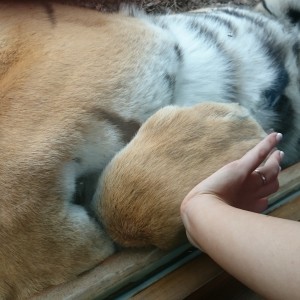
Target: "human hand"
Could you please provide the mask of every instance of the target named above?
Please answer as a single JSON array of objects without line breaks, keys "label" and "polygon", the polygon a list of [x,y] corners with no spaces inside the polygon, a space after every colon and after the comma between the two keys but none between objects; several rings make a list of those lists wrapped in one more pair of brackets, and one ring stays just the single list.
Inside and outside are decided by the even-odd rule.
[{"label": "human hand", "polygon": [[279,186],[278,179],[278,175],[281,169],[280,164],[283,157],[283,152],[276,150],[275,147],[282,138],[282,134],[278,133],[271,133],[240,159],[232,162],[223,167],[193,188],[183,201],[181,206],[182,210],[190,201],[194,200],[199,201],[200,195],[209,195],[234,207],[255,212],[261,212],[266,209],[268,204],[267,197],[278,190]]}]

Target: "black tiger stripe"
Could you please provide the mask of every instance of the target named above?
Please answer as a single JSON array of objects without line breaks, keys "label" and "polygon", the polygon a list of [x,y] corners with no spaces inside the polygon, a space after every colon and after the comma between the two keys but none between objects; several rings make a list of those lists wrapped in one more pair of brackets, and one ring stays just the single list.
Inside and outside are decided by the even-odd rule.
[{"label": "black tiger stripe", "polygon": [[191,16],[195,15],[195,17],[196,18],[192,19],[196,21],[200,19],[198,18],[203,18],[205,22],[206,21],[210,21],[215,24],[220,25],[223,27],[225,27],[233,33],[236,33],[237,29],[235,25],[234,27],[234,24],[219,14],[215,13],[215,11],[218,12],[218,10],[216,10],[211,12],[208,15],[207,11],[206,13],[202,12],[195,12],[187,13],[185,14]]},{"label": "black tiger stripe", "polygon": [[292,46],[293,52],[295,56],[299,56],[300,50],[300,42],[297,41],[293,46],[293,48]]},{"label": "black tiger stripe", "polygon": [[268,31],[264,30],[264,36],[262,36],[258,37],[260,42],[262,46],[262,50],[267,54],[267,56],[272,62],[275,66],[283,66],[286,58],[286,53],[284,47],[280,44],[273,38],[271,36]]},{"label": "black tiger stripe", "polygon": [[164,80],[167,82],[169,90],[173,90],[175,89],[176,81],[176,76],[174,74],[170,74],[166,73],[164,76]]},{"label": "black tiger stripe", "polygon": [[286,110],[284,109],[286,108],[281,105],[281,99],[282,95],[284,92],[290,81],[289,75],[285,68],[283,64],[277,67],[277,72],[275,68],[276,75],[271,86],[263,93],[263,98],[265,98],[267,102],[268,109],[270,109],[279,113],[280,112]]},{"label": "black tiger stripe", "polygon": [[187,22],[187,26],[195,32],[198,38],[205,39],[205,41],[209,43],[213,46],[217,48],[220,53],[226,57],[228,57],[229,53],[225,50],[224,46],[225,46],[219,39],[218,32],[217,32],[213,29],[209,28],[208,24],[203,25],[200,21],[192,20],[191,22]]},{"label": "black tiger stripe", "polygon": [[[169,104],[174,104],[175,96],[176,79],[176,75],[174,74],[169,74],[166,72],[163,77],[165,82],[166,82],[167,86],[167,91],[170,97],[169,100]],[[157,95],[155,95],[154,100],[157,99]]]},{"label": "black tiger stripe", "polygon": [[53,7],[52,4],[46,1],[42,1],[42,4],[45,9],[47,15],[49,20],[53,26],[56,25],[57,21],[55,16],[55,12]]},{"label": "black tiger stripe", "polygon": [[193,20],[186,25],[196,32],[197,37],[202,39],[204,38],[206,42],[211,44],[212,46],[216,48],[222,58],[223,57],[227,64],[227,71],[226,76],[229,82],[233,84],[227,84],[224,96],[224,101],[236,102],[235,101],[237,97],[238,93],[238,87],[234,83],[236,82],[235,73],[235,61],[231,54],[226,49],[224,44],[219,39],[218,33],[214,30],[209,28],[208,26],[204,25],[200,22],[195,21],[197,20]]},{"label": "black tiger stripe", "polygon": [[214,22],[223,27],[225,27],[234,34],[236,34],[237,30],[237,29],[233,24],[233,23],[229,21],[218,15],[206,15],[205,18],[210,20]]},{"label": "black tiger stripe", "polygon": [[293,52],[294,56],[295,55],[298,66],[300,66],[300,42],[296,42],[293,46],[292,48]]},{"label": "black tiger stripe", "polygon": [[274,107],[274,111],[278,114],[279,117],[277,122],[275,122],[274,130],[278,132],[280,132],[284,134],[284,135],[289,133],[293,131],[294,130],[295,122],[295,111],[292,105],[292,101],[285,95],[281,95],[279,99],[277,101],[276,107]]},{"label": "black tiger stripe", "polygon": [[181,62],[183,61],[183,53],[179,45],[180,44],[175,44],[174,49],[175,52],[177,56],[178,61]]},{"label": "black tiger stripe", "polygon": [[290,8],[287,13],[287,16],[291,23],[295,25],[300,22],[300,11]]},{"label": "black tiger stripe", "polygon": [[265,24],[266,23],[262,20],[253,15],[245,13],[247,11],[245,10],[240,10],[234,9],[222,8],[218,10],[218,12],[227,14],[228,15],[241,19],[245,19],[249,21],[253,24],[258,25],[256,26],[263,27]]},{"label": "black tiger stripe", "polygon": [[160,22],[156,25],[159,25],[162,29],[167,30],[168,30],[168,25],[164,22],[160,20]]},{"label": "black tiger stripe", "polygon": [[265,1],[266,0],[262,0],[261,2],[263,6],[263,7],[270,15],[274,16],[274,15],[267,6],[267,5]]},{"label": "black tiger stripe", "polygon": [[219,42],[217,33],[215,31],[210,29],[207,25],[203,25],[201,22],[194,20],[186,24],[190,27],[190,29],[194,31],[198,37],[202,38],[206,38],[204,39],[211,44],[212,44],[218,48],[223,49],[223,45]]}]

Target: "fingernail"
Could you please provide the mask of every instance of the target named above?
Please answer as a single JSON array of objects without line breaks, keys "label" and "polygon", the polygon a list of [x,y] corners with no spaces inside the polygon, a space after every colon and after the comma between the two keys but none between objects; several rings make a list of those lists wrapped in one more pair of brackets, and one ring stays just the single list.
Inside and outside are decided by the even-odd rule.
[{"label": "fingernail", "polygon": [[280,151],[280,157],[282,160],[284,156],[284,152],[282,151]]},{"label": "fingernail", "polygon": [[277,143],[278,141],[279,143],[282,139],[283,135],[281,133],[277,133],[276,136]]}]

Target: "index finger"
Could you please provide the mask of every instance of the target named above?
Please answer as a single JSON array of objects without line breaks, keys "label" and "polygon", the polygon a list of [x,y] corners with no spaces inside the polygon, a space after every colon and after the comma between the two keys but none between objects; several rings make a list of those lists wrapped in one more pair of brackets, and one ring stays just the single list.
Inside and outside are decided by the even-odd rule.
[{"label": "index finger", "polygon": [[263,162],[282,139],[282,135],[283,134],[274,132],[275,133],[272,133],[267,136],[253,148],[246,153],[240,160],[240,162],[247,171],[251,173],[260,165],[263,163]]}]

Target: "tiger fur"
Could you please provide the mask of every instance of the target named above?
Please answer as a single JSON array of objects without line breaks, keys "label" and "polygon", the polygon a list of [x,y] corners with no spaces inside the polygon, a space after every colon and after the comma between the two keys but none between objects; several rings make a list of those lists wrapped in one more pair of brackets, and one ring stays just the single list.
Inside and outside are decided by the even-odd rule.
[{"label": "tiger fur", "polygon": [[[95,191],[100,173],[117,152],[127,144],[146,120],[161,108],[168,105],[190,106],[207,101],[237,103],[245,107],[253,118],[267,131],[271,129],[282,132],[285,136],[280,149],[286,152],[286,166],[299,160],[299,17],[300,5],[297,0],[282,1],[268,0],[259,5],[257,12],[247,8],[225,7],[176,15],[150,16],[134,10],[116,14],[107,15],[85,9],[53,4],[50,10],[40,1],[0,1],[0,94],[1,99],[0,122],[0,299],[25,299],[49,286],[64,282],[93,267],[115,251],[114,244],[94,216],[100,216],[98,198],[94,197],[94,206],[87,209],[75,202],[83,184],[81,197],[91,198]],[[236,108],[223,108],[224,112],[214,116],[216,111],[225,104],[213,104],[211,110],[205,110],[222,123],[225,114],[234,120],[239,119]],[[221,141],[209,152],[221,163],[225,162],[224,145],[229,138],[226,134]],[[260,137],[262,131],[258,128],[249,132],[249,140]],[[218,128],[212,127],[209,138],[217,137]],[[173,144],[173,136],[168,136],[166,127],[166,141]],[[246,149],[234,149],[236,156]],[[96,195],[102,194],[100,184]],[[241,135],[241,145],[247,137]]]},{"label": "tiger fur", "polygon": [[266,134],[243,107],[237,104],[214,103],[203,103],[190,107],[168,106],[158,111],[145,122],[131,142],[115,156],[104,170],[99,183],[98,190],[95,194],[94,205],[102,223],[110,237],[119,245],[126,247],[144,247],[155,246],[164,250],[169,250],[183,243],[186,239],[185,231],[180,216],[180,204],[190,190],[203,180],[225,164],[239,158],[258,143]]}]

